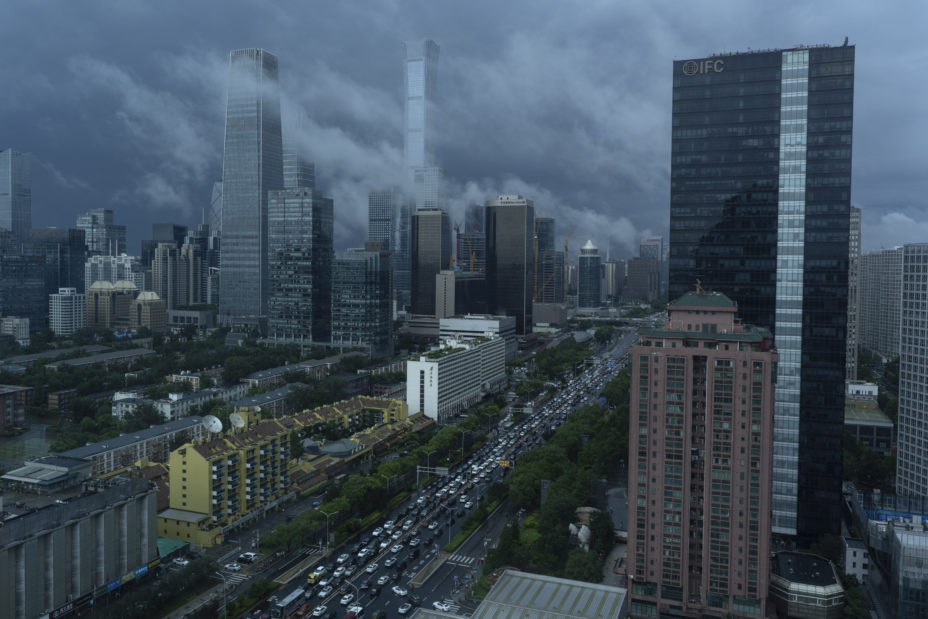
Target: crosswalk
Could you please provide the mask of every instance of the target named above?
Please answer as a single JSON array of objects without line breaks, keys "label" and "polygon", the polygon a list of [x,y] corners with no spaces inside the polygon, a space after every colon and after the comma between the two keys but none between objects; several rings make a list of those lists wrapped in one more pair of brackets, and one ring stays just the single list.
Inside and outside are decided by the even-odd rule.
[{"label": "crosswalk", "polygon": [[447,562],[453,564],[468,567],[476,564],[479,558],[471,556],[462,554],[453,554],[448,558]]},{"label": "crosswalk", "polygon": [[248,575],[244,573],[240,572],[230,572],[223,570],[226,575],[226,580],[230,585],[236,586],[248,579]]}]

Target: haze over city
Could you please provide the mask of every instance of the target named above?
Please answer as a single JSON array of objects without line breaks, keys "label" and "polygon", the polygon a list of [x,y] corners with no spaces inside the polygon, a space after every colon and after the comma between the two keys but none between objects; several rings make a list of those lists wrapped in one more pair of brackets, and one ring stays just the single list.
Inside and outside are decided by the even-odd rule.
[{"label": "haze over city", "polygon": [[196,224],[209,204],[212,183],[220,178],[229,49],[262,46],[279,57],[284,120],[302,112],[310,119],[301,141],[316,163],[319,188],[335,200],[335,249],[360,245],[366,236],[367,192],[400,178],[403,154],[402,41],[428,37],[440,44],[436,129],[437,159],[448,175],[452,220],[462,220],[464,206],[504,193],[518,193],[534,199],[539,215],[558,218],[558,245],[573,222],[572,249],[591,237],[603,251],[620,257],[634,255],[641,238],[668,234],[671,61],[728,52],[824,43],[840,45],[846,35],[857,48],[853,191],[852,203],[863,208],[863,249],[921,240],[928,229],[928,212],[924,205],[924,159],[917,137],[926,130],[917,76],[928,61],[921,39],[926,8],[921,4],[900,1],[888,15],[882,6],[859,2],[753,4],[709,2],[684,7],[668,1],[627,6],[609,2],[560,3],[542,8],[530,2],[445,4],[422,2],[384,2],[343,5],[244,2],[152,5],[138,2],[96,2],[67,5],[14,1],[7,4],[0,30],[10,61],[0,69],[7,93],[0,101],[3,147],[33,153],[33,225],[67,228],[78,212],[111,207],[128,230],[128,251],[134,254],[156,221]]}]

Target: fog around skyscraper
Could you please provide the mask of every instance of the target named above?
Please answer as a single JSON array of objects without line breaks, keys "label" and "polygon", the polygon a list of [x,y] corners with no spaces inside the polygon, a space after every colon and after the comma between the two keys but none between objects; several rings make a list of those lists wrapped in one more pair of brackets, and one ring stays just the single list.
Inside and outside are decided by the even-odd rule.
[{"label": "fog around skyscraper", "polygon": [[[921,5],[912,3],[911,19],[874,20],[871,8],[835,2],[772,7],[711,2],[684,13],[676,4],[602,4],[575,11],[566,6],[540,7],[533,3],[464,3],[436,8],[422,2],[367,6],[362,13],[348,6],[267,8],[240,2],[224,4],[221,28],[211,10],[195,4],[152,8],[97,2],[82,3],[81,10],[48,11],[26,0],[11,0],[0,30],[7,45],[22,52],[0,72],[12,95],[0,99],[5,147],[33,154],[33,221],[67,228],[78,213],[101,207],[118,210],[117,220],[129,228],[128,248],[134,252],[154,221],[197,224],[221,172],[229,49],[263,47],[279,57],[284,120],[299,112],[310,117],[303,145],[317,166],[317,187],[340,204],[335,226],[336,248],[358,246],[365,239],[368,191],[394,185],[404,164],[402,42],[431,38],[441,47],[434,148],[446,175],[453,221],[462,219],[465,206],[503,193],[531,196],[543,215],[559,219],[557,246],[573,221],[573,254],[587,238],[617,258],[634,256],[640,239],[667,234],[670,147],[669,66],[673,59],[708,56],[720,52],[826,42],[839,46],[846,35],[866,53],[857,70],[854,203],[863,208],[863,251],[924,239],[928,227],[928,209],[923,204],[921,186],[924,155],[915,136],[926,132],[918,81],[911,79],[909,59],[922,55]],[[311,37],[292,24],[318,23]],[[28,25],[40,22],[47,36],[35,37]]]}]

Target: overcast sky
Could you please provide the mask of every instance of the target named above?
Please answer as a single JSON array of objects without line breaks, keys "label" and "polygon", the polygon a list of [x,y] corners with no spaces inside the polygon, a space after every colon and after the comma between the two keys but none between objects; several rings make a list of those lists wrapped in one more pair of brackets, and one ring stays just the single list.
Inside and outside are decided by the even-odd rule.
[{"label": "overcast sky", "polygon": [[0,10],[0,145],[33,154],[33,227],[73,227],[75,214],[96,207],[114,208],[117,222],[129,226],[129,252],[138,254],[140,239],[151,237],[151,222],[198,223],[221,169],[228,53],[233,48],[262,47],[278,55],[285,109],[305,113],[311,121],[307,144],[316,162],[318,188],[336,200],[336,249],[359,245],[366,237],[367,190],[399,181],[402,161],[402,40],[431,38],[440,44],[437,155],[451,183],[453,220],[463,219],[463,205],[505,193],[519,193],[535,201],[537,215],[556,217],[559,245],[572,221],[571,254],[588,238],[618,258],[633,255],[642,236],[668,235],[672,61],[724,52],[850,41],[856,47],[853,203],[863,208],[865,250],[907,242],[928,242],[928,173],[926,95],[928,2],[821,2],[537,1],[261,1],[5,0]]}]

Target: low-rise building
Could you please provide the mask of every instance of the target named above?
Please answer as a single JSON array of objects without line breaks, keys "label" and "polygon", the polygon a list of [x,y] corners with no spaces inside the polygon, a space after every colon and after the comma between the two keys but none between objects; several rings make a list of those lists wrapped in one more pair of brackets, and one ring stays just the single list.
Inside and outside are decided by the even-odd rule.
[{"label": "low-rise building", "polygon": [[46,364],[46,369],[55,370],[63,366],[81,367],[101,363],[106,366],[126,364],[136,359],[156,354],[155,351],[148,348],[134,348],[132,349],[120,350],[102,353],[85,357],[67,359]]},{"label": "low-rise building", "polygon": [[145,459],[155,462],[167,462],[172,445],[191,440],[201,440],[207,433],[202,417],[192,416],[153,426],[147,429],[89,444],[57,454],[60,456],[88,461],[92,464],[91,472],[94,477],[101,477],[131,465],[140,460]]},{"label": "low-rise building", "polygon": [[505,363],[506,353],[505,339],[498,337],[486,337],[478,340],[464,341],[447,338],[442,347],[407,362],[407,403],[411,414],[422,413],[440,423],[447,423],[453,416],[490,393],[497,391],[506,381]]},{"label": "low-rise building", "polygon": [[[774,556],[770,578],[770,596],[776,608],[777,616],[801,619],[839,619],[843,616],[844,598],[844,590],[834,566],[828,559],[812,554],[788,551],[778,553]],[[739,608],[732,608],[733,613],[738,613]]]},{"label": "low-rise building", "polygon": [[505,316],[468,314],[461,316],[439,318],[439,337],[444,338],[455,338],[462,341],[468,341],[491,336],[501,337],[506,343],[506,359],[514,358],[518,353],[518,338],[516,332],[516,316]]},{"label": "low-rise building", "polygon": [[6,385],[0,385],[0,431],[10,428],[25,427],[25,411],[33,392],[33,388],[24,386]]},{"label": "low-rise building", "polygon": [[139,396],[132,392],[118,392],[114,394],[112,412],[115,417],[122,419],[125,415],[133,412],[141,405],[150,404],[169,421],[180,419],[188,416],[195,412],[205,403],[214,400],[229,403],[244,397],[248,390],[248,386],[242,383],[220,387],[215,387],[187,393],[182,392],[170,393],[168,397],[155,400]]},{"label": "low-rise building", "polygon": [[7,316],[0,318],[0,335],[5,335],[10,336],[20,345],[26,347],[30,345],[30,327],[31,321],[28,317]]},{"label": "low-rise building", "polygon": [[305,383],[289,383],[274,390],[251,396],[247,396],[234,402],[235,408],[253,407],[258,409],[266,416],[278,417],[291,414],[296,411],[287,405],[287,396],[294,389],[308,387]]},{"label": "low-rise building", "polygon": [[262,388],[275,387],[285,383],[285,375],[294,372],[302,373],[307,379],[320,380],[326,377],[334,366],[340,361],[341,356],[334,356],[319,360],[307,360],[252,373],[242,379],[250,388]]},{"label": "low-rise building", "polygon": [[861,583],[865,580],[870,568],[869,552],[863,540],[844,537],[842,538],[844,549],[844,573],[848,575],[853,575]]},{"label": "low-rise building", "polygon": [[846,382],[845,413],[845,430],[851,434],[854,438],[869,448],[889,456],[894,448],[894,425],[891,419],[878,408],[878,385],[857,379]]},{"label": "low-rise building", "polygon": [[[73,479],[77,484],[57,488],[54,494],[32,493],[32,488],[46,488],[45,480],[51,478],[68,478],[68,459],[54,458],[44,466],[11,472],[2,478],[6,487],[4,509],[9,512],[0,531],[0,616],[13,618],[58,617],[70,611],[89,606],[98,598],[106,595],[145,573],[160,562],[157,546],[156,517],[156,491],[146,479],[117,479],[99,486],[88,484],[79,473]],[[8,480],[15,473],[16,480]]]}]

